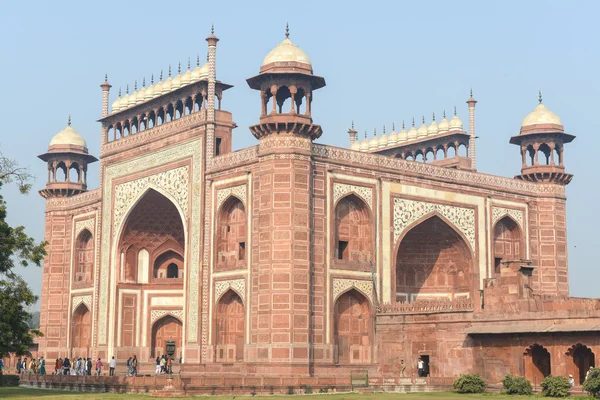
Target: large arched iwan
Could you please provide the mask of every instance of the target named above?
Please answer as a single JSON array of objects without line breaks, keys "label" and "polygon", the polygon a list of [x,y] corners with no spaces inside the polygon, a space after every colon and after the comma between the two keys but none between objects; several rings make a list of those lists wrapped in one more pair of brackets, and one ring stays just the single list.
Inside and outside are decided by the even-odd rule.
[{"label": "large arched iwan", "polygon": [[354,288],[339,296],[335,304],[334,313],[334,332],[335,354],[335,362],[339,364],[362,364],[369,363],[371,359],[372,328],[371,307],[368,299]]},{"label": "large arched iwan", "polygon": [[335,208],[335,258],[336,262],[367,263],[371,261],[373,254],[373,246],[374,240],[373,233],[371,212],[368,206],[364,201],[354,194],[350,194],[339,201]]},{"label": "large arched iwan", "polygon": [[215,357],[216,361],[230,362],[243,360],[244,354],[245,332],[245,310],[244,305],[239,295],[234,291],[230,289],[220,299],[216,306],[214,321]]},{"label": "large arched iwan", "polygon": [[246,267],[247,217],[244,205],[238,198],[231,195],[223,204],[218,214],[216,234],[216,270],[226,270],[241,269]]},{"label": "large arched iwan", "polygon": [[401,239],[397,252],[395,274],[396,302],[412,302],[424,299],[453,299],[460,296],[468,297],[472,296],[473,284],[477,280],[474,271],[472,253],[465,239],[438,215],[432,215],[411,228]]},{"label": "large arched iwan", "polygon": [[181,356],[182,336],[182,323],[176,318],[170,315],[166,315],[155,322],[152,327],[151,348],[151,357],[159,357],[166,353],[166,344],[168,340],[173,340],[175,343],[175,352],[174,356],[177,360]]},{"label": "large arched iwan", "polygon": [[510,261],[520,260],[525,258],[524,249],[522,242],[522,236],[521,229],[515,221],[506,215],[496,223],[494,227],[494,245],[493,249],[494,253],[494,273],[499,274],[503,265]]},{"label": "large arched iwan", "polygon": [[73,355],[82,356],[91,356],[90,350],[91,344],[91,331],[92,327],[91,318],[91,313],[85,304],[81,303],[74,311],[71,326],[71,347]]}]

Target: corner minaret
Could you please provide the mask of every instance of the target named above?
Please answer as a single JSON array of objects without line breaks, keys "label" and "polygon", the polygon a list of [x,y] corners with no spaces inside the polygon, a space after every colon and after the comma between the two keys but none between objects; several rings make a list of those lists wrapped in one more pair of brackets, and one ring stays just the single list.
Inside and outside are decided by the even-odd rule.
[{"label": "corner minaret", "polygon": [[468,104],[469,114],[469,129],[470,133],[469,144],[469,157],[471,161],[471,169],[476,172],[476,146],[475,142],[476,138],[475,131],[475,106],[477,102],[474,98],[472,88],[470,91],[470,98],[465,102]]},{"label": "corner minaret", "polygon": [[109,111],[109,92],[111,87],[112,87],[108,82],[107,74],[105,74],[105,79],[103,83],[99,86],[102,88],[102,117],[106,117],[108,115]]},{"label": "corner minaret", "polygon": [[564,132],[564,128],[559,117],[544,106],[542,102],[542,95],[540,91],[538,105],[522,122],[520,133],[510,139],[510,143],[519,145],[521,149],[522,163],[521,174],[515,178],[535,182],[567,185],[574,175],[565,173],[564,158],[564,144],[574,140],[575,136]]},{"label": "corner minaret", "polygon": [[[69,197],[87,191],[87,164],[97,161],[97,158],[89,154],[85,140],[71,126],[71,119],[69,115],[67,127],[53,137],[48,148],[48,151],[38,157],[47,163],[48,167],[48,179],[45,189],[40,190],[40,195],[45,198],[60,197]],[[59,178],[57,172],[62,170],[62,174]]]},{"label": "corner minaret", "polygon": [[[261,110],[260,123],[249,128],[254,136],[259,139],[275,134],[306,137],[313,140],[321,136],[322,130],[320,126],[312,123],[311,106],[313,91],[325,86],[324,78],[314,75],[311,62],[307,54],[289,40],[289,30],[286,25],[286,38],[264,58],[259,74],[246,80],[252,89],[260,90],[261,96]],[[284,105],[288,99],[290,104],[284,107]],[[270,100],[272,105],[268,107]]]}]

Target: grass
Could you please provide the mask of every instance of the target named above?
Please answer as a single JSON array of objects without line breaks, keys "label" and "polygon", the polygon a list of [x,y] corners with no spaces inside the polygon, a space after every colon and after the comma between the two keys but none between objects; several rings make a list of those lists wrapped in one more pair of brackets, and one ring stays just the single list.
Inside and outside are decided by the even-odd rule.
[{"label": "grass", "polygon": [[[470,400],[511,400],[531,398],[539,398],[539,396],[510,396],[495,394],[481,394],[469,395],[446,392],[438,392],[434,393],[417,393],[405,394],[393,393],[359,394],[352,393],[346,394],[311,395],[283,396],[269,396],[264,398],[271,400],[309,399],[346,400],[368,400],[372,399],[383,400],[428,400],[432,399],[447,400],[461,400],[465,399]],[[128,400],[141,399],[149,399],[150,397],[145,395],[71,392],[34,389],[17,387],[0,387],[0,399],[10,400],[15,399],[19,400],[41,398],[41,400],[57,400],[61,399],[72,400],[109,400],[124,399]],[[203,396],[195,398],[205,400],[232,400],[233,396]],[[244,400],[253,399],[253,397],[235,396],[235,400]]]}]

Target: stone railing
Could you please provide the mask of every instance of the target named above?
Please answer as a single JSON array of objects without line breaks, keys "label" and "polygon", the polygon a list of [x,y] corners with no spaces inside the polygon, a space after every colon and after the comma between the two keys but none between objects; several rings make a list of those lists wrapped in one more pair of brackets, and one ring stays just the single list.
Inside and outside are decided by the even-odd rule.
[{"label": "stone railing", "polygon": [[381,305],[377,310],[378,314],[413,314],[434,313],[455,312],[474,311],[474,305],[472,299],[461,297],[459,297],[452,300],[446,299],[429,299],[419,300],[412,303],[405,302],[390,304],[389,303]]},{"label": "stone railing", "polygon": [[100,188],[85,192],[71,197],[53,198],[47,199],[47,209],[56,208],[62,208],[67,207],[67,208],[79,206],[88,203],[92,203],[101,199],[101,193]]},{"label": "stone railing", "polygon": [[251,147],[217,156],[213,158],[212,163],[211,171],[220,170],[220,169],[236,167],[245,163],[252,160],[256,160],[258,153],[258,145],[256,145]]}]

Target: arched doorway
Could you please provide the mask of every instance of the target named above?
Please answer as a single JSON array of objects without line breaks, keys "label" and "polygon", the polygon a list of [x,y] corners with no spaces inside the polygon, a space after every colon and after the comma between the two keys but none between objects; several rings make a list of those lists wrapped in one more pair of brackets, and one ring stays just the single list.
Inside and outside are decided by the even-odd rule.
[{"label": "arched doorway", "polygon": [[547,376],[551,374],[551,356],[548,350],[539,344],[535,344],[526,349],[524,355],[525,377],[533,383],[537,381],[537,385]]},{"label": "arched doorway", "polygon": [[245,329],[245,310],[241,299],[237,293],[232,290],[228,290],[221,298],[217,305],[215,315],[215,348],[216,352],[215,359],[222,362],[242,361],[244,357]]},{"label": "arched doorway", "polygon": [[356,290],[352,289],[339,297],[336,301],[334,315],[334,340],[336,348],[335,359],[336,363],[342,364],[353,363],[370,363],[371,335],[371,314],[370,305],[368,299]]},{"label": "arched doorway", "polygon": [[473,265],[471,251],[462,237],[443,220],[436,214],[415,226],[402,238],[398,249],[396,264],[396,302],[413,302],[420,299],[433,298],[439,299],[443,298],[452,299],[458,296],[471,296],[473,277]]},{"label": "arched doorway", "polygon": [[341,199],[336,206],[335,211],[335,246],[336,250],[335,259],[340,261],[349,262],[367,262],[371,261],[373,250],[373,244],[371,214],[367,204],[354,194],[351,194]]},{"label": "arched doorway", "polygon": [[152,340],[151,357],[159,357],[166,353],[166,343],[169,339],[175,341],[175,352],[174,356],[177,360],[181,356],[182,336],[182,322],[172,316],[168,315],[156,321],[152,328]]},{"label": "arched doorway", "polygon": [[216,252],[216,268],[219,270],[229,270],[233,269],[244,268],[246,264],[247,218],[244,206],[242,202],[237,198],[232,195],[223,205],[219,213],[217,225]]},{"label": "arched doorway", "polygon": [[90,356],[91,338],[91,314],[87,306],[83,303],[78,306],[73,314],[71,325],[71,342],[72,356]]},{"label": "arched doorway", "polygon": [[507,216],[497,222],[494,228],[494,257],[495,273],[500,274],[502,263],[508,261],[512,261],[519,260],[524,258],[524,249],[521,243],[521,230],[515,221]]},{"label": "arched doorway", "polygon": [[168,250],[163,253],[157,257],[154,263],[154,268],[153,277],[156,279],[172,279],[183,278],[183,263],[184,261],[182,256],[176,252],[172,250]]},{"label": "arched doorway", "polygon": [[83,229],[78,236],[76,240],[76,250],[75,263],[74,280],[75,286],[81,286],[87,284],[91,284],[93,280],[94,244],[92,233],[87,229]]},{"label": "arched doorway", "polygon": [[570,347],[566,354],[571,362],[567,366],[568,373],[573,375],[577,384],[583,384],[587,373],[590,367],[595,367],[595,355],[590,348],[580,343]]}]

